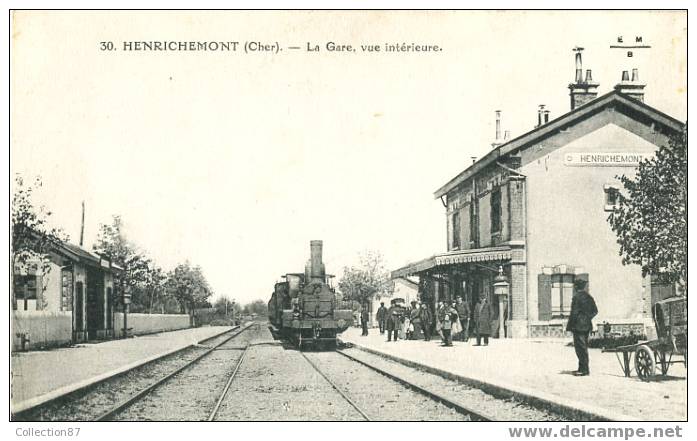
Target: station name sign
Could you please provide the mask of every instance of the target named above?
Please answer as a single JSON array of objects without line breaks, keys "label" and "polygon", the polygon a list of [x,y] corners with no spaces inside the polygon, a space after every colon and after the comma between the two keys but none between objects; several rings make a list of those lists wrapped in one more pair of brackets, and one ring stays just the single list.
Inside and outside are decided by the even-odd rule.
[{"label": "station name sign", "polygon": [[620,166],[628,166],[637,167],[641,161],[652,158],[656,155],[652,153],[616,152],[605,152],[601,153],[587,152],[582,153],[567,153],[564,157],[564,164],[568,166]]}]

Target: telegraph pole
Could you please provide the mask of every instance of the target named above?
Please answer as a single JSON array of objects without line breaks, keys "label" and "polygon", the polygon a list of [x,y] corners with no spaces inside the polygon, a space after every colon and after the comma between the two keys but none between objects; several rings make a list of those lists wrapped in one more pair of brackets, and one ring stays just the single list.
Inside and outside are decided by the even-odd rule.
[{"label": "telegraph pole", "polygon": [[85,215],[85,203],[83,199],[82,204],[81,225],[80,234],[80,238],[79,243],[80,247],[82,247],[84,242],[84,235]]}]

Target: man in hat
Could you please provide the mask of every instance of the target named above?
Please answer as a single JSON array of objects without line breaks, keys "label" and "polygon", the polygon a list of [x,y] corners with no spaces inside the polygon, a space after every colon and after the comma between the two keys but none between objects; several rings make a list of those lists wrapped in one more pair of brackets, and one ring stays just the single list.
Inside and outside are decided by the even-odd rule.
[{"label": "man in hat", "polygon": [[474,312],[474,329],[476,337],[476,346],[481,346],[481,340],[484,339],[484,346],[488,346],[489,335],[491,334],[491,322],[493,314],[491,306],[485,293],[480,293],[479,302],[475,305]]},{"label": "man in hat", "polygon": [[419,309],[420,309],[422,328],[424,335],[425,341],[430,341],[431,337],[432,321],[432,317],[428,305],[422,302]]},{"label": "man in hat", "polygon": [[585,376],[589,375],[588,339],[592,326],[592,319],[597,315],[598,311],[594,300],[587,290],[587,280],[578,279],[574,281],[574,295],[572,300],[570,316],[567,325],[566,330],[572,332],[575,351],[578,359],[578,370],[573,374],[577,376]]},{"label": "man in hat", "polygon": [[379,325],[380,333],[380,334],[384,334],[385,330],[386,321],[387,315],[387,309],[384,305],[384,302],[381,302],[376,314],[376,319]]},{"label": "man in hat", "polygon": [[397,305],[395,300],[393,299],[390,307],[387,311],[386,328],[387,330],[388,342],[392,341],[393,335],[395,343],[398,339],[398,334],[401,323],[400,316],[400,309]]},{"label": "man in hat", "polygon": [[456,303],[455,308],[458,314],[459,319],[462,330],[460,336],[460,340],[465,342],[468,341],[470,310],[469,305],[463,301],[461,297],[456,297]]}]

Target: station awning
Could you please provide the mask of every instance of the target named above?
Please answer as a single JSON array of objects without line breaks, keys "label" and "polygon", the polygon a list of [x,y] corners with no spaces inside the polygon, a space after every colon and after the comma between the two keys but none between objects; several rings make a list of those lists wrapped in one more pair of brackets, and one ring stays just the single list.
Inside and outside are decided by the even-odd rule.
[{"label": "station awning", "polygon": [[435,255],[431,257],[410,264],[391,272],[391,279],[401,278],[420,273],[431,269],[437,267],[459,264],[493,261],[502,261],[511,259],[511,249],[507,246],[493,247],[455,251]]}]

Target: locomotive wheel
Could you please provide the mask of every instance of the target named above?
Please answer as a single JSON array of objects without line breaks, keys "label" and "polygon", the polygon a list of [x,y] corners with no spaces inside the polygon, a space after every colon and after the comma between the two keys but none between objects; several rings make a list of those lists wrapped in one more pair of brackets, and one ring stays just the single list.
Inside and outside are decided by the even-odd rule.
[{"label": "locomotive wheel", "polygon": [[635,355],[635,369],[637,374],[641,380],[646,381],[655,375],[656,364],[653,352],[647,345],[642,345],[637,348]]}]

